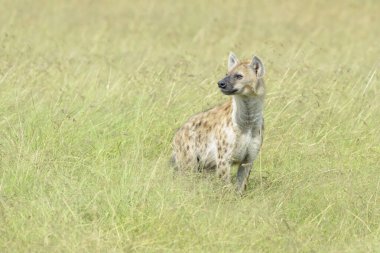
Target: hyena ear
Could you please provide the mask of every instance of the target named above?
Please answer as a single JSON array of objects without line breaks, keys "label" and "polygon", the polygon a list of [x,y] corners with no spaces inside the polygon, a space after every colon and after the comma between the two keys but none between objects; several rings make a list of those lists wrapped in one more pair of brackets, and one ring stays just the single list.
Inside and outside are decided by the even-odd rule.
[{"label": "hyena ear", "polygon": [[250,65],[252,67],[255,72],[258,79],[261,79],[265,74],[265,69],[263,64],[261,60],[256,56],[254,56]]},{"label": "hyena ear", "polygon": [[238,63],[239,62],[236,56],[233,52],[231,52],[229,53],[228,62],[228,71],[232,70]]}]

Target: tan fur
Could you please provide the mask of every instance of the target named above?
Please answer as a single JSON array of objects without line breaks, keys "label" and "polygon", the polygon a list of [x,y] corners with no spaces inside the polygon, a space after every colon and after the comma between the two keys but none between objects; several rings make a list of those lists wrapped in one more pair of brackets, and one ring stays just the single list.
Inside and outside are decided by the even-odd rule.
[{"label": "tan fur", "polygon": [[263,119],[263,102],[265,91],[264,83],[262,79],[264,72],[264,67],[258,58],[254,57],[252,61],[239,62],[234,54],[231,52],[228,62],[228,71],[227,76],[218,83],[223,93],[232,95],[232,99],[221,105],[204,112],[192,116],[176,133],[173,140],[173,160],[177,169],[182,170],[201,170],[215,169],[218,176],[227,182],[230,182],[230,171],[233,164],[239,164],[238,175],[238,184],[237,189],[241,192],[245,189],[248,182],[248,178],[254,161],[260,149],[262,143],[264,122]]}]

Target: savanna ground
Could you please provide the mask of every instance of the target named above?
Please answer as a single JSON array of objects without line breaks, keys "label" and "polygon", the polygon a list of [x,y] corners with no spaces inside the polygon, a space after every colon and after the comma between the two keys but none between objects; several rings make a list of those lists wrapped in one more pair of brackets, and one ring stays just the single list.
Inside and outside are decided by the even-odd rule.
[{"label": "savanna ground", "polygon": [[[132,252],[380,252],[380,14],[380,1],[369,1],[177,1],[2,1],[0,12],[0,252]],[[257,53],[266,65],[267,94],[265,111],[266,127],[264,145],[257,161],[246,196],[240,197],[213,177],[195,176],[174,178],[168,163],[171,139],[177,128],[192,114],[207,109],[228,99],[218,91],[216,83],[226,73],[227,55],[232,50],[240,57],[247,58]]]}]

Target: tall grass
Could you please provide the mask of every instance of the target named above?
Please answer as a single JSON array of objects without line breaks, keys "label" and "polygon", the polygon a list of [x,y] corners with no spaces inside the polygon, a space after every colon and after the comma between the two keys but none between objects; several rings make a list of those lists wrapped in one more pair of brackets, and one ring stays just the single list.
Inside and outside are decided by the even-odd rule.
[{"label": "tall grass", "polygon": [[[0,16],[0,252],[106,252],[110,251],[173,252],[379,252],[380,248],[380,46],[380,3],[376,1],[216,1],[127,1],[3,1]],[[242,199],[227,189],[216,178],[196,175],[174,179],[168,164],[172,134],[192,114],[211,107],[228,99],[218,91],[216,83],[225,73],[227,57],[229,50],[246,59],[257,53],[266,65],[267,97],[265,107],[266,128],[263,148],[255,165],[248,190]]]}]

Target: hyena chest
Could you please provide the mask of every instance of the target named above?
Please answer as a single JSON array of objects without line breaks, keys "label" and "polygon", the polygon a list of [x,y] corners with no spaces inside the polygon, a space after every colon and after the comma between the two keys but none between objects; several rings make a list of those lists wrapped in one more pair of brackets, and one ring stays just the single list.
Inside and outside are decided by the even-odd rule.
[{"label": "hyena chest", "polygon": [[233,163],[240,163],[246,160],[254,153],[256,149],[260,148],[260,143],[257,143],[256,139],[250,130],[243,133],[238,130],[237,132],[234,127],[229,128],[227,127],[222,130],[222,135],[213,134],[206,138],[207,144],[203,147],[207,147],[203,150],[201,144],[200,147],[202,150],[198,153],[203,155],[199,156],[200,162],[205,167],[211,167],[215,166],[218,157],[224,159],[231,161]]},{"label": "hyena chest", "polygon": [[232,154],[232,158],[233,162],[239,162],[243,161],[254,147],[253,146],[253,140],[251,132],[249,130],[249,132],[242,134],[237,134],[235,138],[234,148]]},{"label": "hyena chest", "polygon": [[232,162],[240,162],[244,160],[247,156],[254,148],[254,140],[252,136],[252,132],[250,131],[244,132],[246,133],[241,133],[240,131],[235,128],[227,128],[223,130],[225,130],[226,140],[230,149],[229,155]]}]

